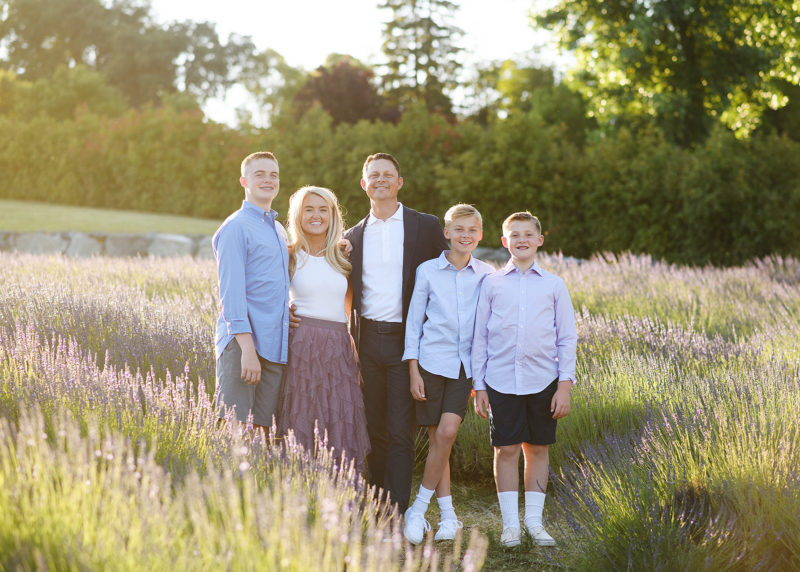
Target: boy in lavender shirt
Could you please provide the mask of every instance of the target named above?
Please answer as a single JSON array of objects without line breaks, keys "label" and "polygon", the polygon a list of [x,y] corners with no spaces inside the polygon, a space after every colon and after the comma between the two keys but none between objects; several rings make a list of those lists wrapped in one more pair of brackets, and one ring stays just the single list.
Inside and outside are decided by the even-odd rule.
[{"label": "boy in lavender shirt", "polygon": [[517,546],[521,543],[518,501],[519,474],[518,469],[520,450],[524,453],[525,527],[535,543],[544,546],[554,545],[555,541],[542,527],[542,515],[549,471],[548,446],[555,442],[557,420],[570,412],[570,387],[574,384],[577,340],[574,312],[566,286],[560,278],[541,269],[535,262],[535,253],[544,241],[539,220],[527,211],[512,214],[504,221],[502,242],[512,256],[506,266],[484,278],[477,306],[472,353],[473,386],[476,391],[474,408],[481,417],[490,419],[491,441],[494,448],[494,473],[503,522],[501,541],[504,546]]},{"label": "boy in lavender shirt", "polygon": [[284,364],[287,360],[289,317],[288,304],[289,298],[288,251],[285,229],[276,221],[277,213],[270,207],[280,188],[279,168],[276,157],[270,152],[256,152],[242,161],[240,183],[246,192],[242,207],[227,218],[214,235],[212,243],[217,263],[221,312],[217,322],[215,343],[218,416],[225,419],[228,410],[233,409],[235,418],[245,424],[252,414],[252,425],[265,428],[270,426],[277,407]]},{"label": "boy in lavender shirt", "polygon": [[429,428],[430,447],[419,492],[414,502],[405,514],[404,536],[413,544],[420,543],[430,526],[424,516],[435,489],[441,516],[435,540],[452,540],[462,525],[455,513],[450,492],[449,455],[459,427],[465,414],[471,389],[471,349],[476,305],[481,282],[495,268],[471,256],[482,237],[482,221],[480,213],[471,205],[457,204],[446,211],[444,233],[451,247],[437,258],[422,263],[417,267],[415,285],[407,317],[403,360],[409,363],[410,391],[416,402],[416,422]]}]

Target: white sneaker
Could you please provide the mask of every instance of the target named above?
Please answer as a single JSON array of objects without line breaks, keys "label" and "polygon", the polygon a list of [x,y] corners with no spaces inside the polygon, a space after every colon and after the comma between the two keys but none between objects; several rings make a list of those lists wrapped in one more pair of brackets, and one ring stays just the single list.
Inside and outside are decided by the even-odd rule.
[{"label": "white sneaker", "polygon": [[429,522],[425,519],[423,514],[418,513],[409,508],[405,513],[404,518],[405,522],[403,532],[405,537],[410,543],[415,545],[420,543],[424,539],[425,533],[431,529]]},{"label": "white sneaker", "polygon": [[514,547],[520,545],[520,529],[517,527],[505,527],[501,535],[501,544],[505,547]]},{"label": "white sneaker", "polygon": [[461,521],[454,519],[446,519],[438,523],[439,527],[435,535],[434,540],[438,541],[441,540],[454,540],[458,529],[463,528],[463,524]]},{"label": "white sneaker", "polygon": [[535,544],[542,546],[553,546],[556,544],[554,539],[547,533],[543,526],[539,525],[534,526],[530,527],[526,525],[526,529],[532,538]]}]

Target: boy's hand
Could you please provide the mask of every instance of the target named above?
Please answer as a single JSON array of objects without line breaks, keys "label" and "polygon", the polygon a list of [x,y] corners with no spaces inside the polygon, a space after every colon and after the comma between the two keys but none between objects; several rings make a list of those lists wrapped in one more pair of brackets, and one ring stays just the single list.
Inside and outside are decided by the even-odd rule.
[{"label": "boy's hand", "polygon": [[337,244],[339,248],[343,251],[344,254],[349,257],[353,249],[352,243],[346,238],[342,238]]},{"label": "boy's hand", "polygon": [[289,310],[289,324],[290,328],[297,328],[301,322],[301,318],[295,314],[296,309],[296,305],[290,303]]},{"label": "boy's hand", "polygon": [[551,411],[553,419],[559,419],[564,417],[570,412],[570,393],[572,385],[572,380],[565,380],[558,383],[558,388],[551,402]]},{"label": "boy's hand", "polygon": [[426,401],[424,386],[424,381],[422,378],[418,368],[418,361],[412,358],[409,362],[410,388],[411,396],[417,401]]},{"label": "boy's hand", "polygon": [[475,394],[474,401],[474,408],[476,413],[482,418],[487,419],[490,408],[488,394],[488,390],[477,390]]},{"label": "boy's hand", "polygon": [[253,348],[252,350],[243,350],[241,360],[241,376],[243,380],[249,384],[255,385],[261,380],[261,364],[256,352]]}]

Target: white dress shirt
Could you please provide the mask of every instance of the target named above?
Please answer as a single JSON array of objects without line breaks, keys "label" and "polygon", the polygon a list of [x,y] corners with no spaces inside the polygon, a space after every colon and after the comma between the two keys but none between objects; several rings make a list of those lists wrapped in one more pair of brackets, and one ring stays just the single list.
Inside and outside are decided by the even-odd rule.
[{"label": "white dress shirt", "polygon": [[404,230],[402,205],[399,205],[395,213],[385,221],[378,218],[371,212],[367,220],[363,238],[363,257],[361,315],[370,320],[389,322],[402,322],[402,279]]}]

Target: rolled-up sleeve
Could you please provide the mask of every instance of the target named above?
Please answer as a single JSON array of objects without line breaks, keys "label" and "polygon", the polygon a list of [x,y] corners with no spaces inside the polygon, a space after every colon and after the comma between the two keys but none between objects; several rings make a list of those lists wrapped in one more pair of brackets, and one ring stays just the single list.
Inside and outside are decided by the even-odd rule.
[{"label": "rolled-up sleeve", "polygon": [[559,284],[555,292],[555,307],[556,343],[558,362],[558,376],[560,381],[569,380],[576,381],[576,357],[577,337],[575,316],[569,293],[563,281],[559,280]]},{"label": "rolled-up sleeve", "polygon": [[473,335],[471,359],[473,382],[473,388],[476,390],[486,390],[485,376],[488,357],[488,322],[490,315],[491,309],[489,288],[485,279],[481,286],[476,309],[474,330]]},{"label": "rolled-up sleeve", "polygon": [[219,288],[221,307],[221,316],[229,335],[244,333],[252,333],[252,329],[248,315],[246,291],[246,285],[245,266],[247,253],[244,233],[239,225],[228,225],[215,236],[214,250],[217,261]]},{"label": "rolled-up sleeve", "polygon": [[416,274],[415,284],[407,316],[405,334],[405,350],[402,357],[402,361],[413,359],[419,360],[420,350],[420,343],[422,336],[422,329],[426,314],[427,305],[429,290],[429,282],[426,275],[424,265],[420,265],[417,269]]}]

